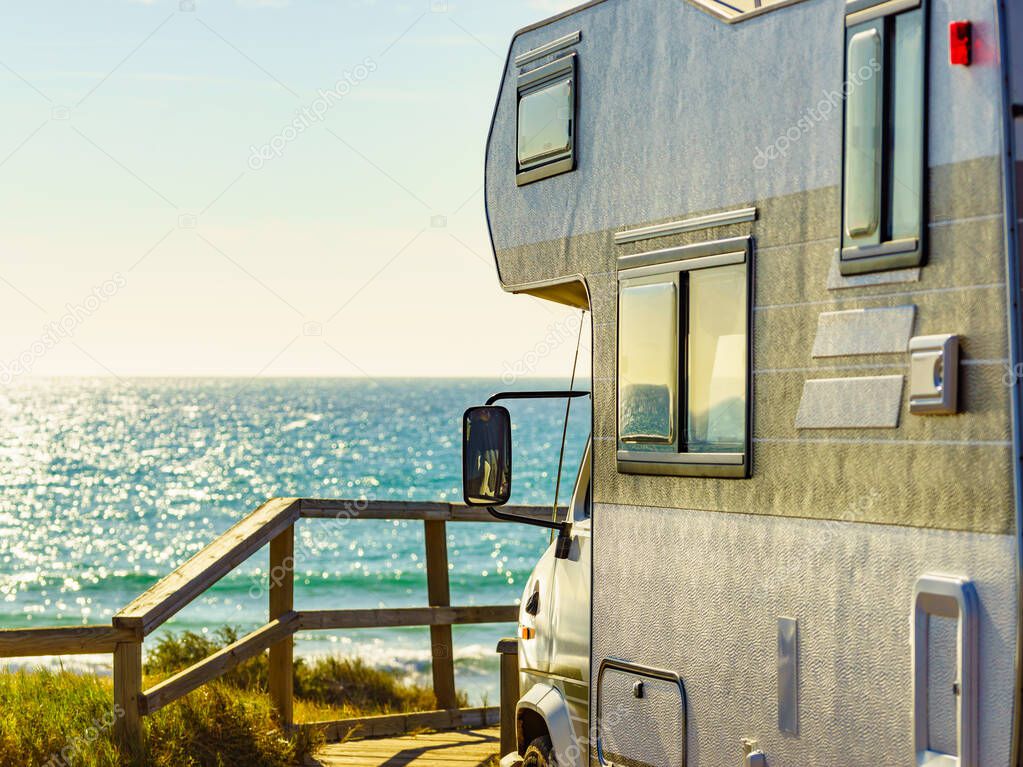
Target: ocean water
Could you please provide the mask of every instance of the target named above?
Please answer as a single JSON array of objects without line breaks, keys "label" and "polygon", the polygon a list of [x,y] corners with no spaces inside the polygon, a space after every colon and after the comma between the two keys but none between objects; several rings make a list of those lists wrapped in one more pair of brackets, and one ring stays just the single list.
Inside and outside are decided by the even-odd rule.
[{"label": "ocean water", "polygon": [[[567,381],[534,380],[509,387],[498,380],[214,379],[58,380],[15,385],[0,391],[0,416],[5,427],[0,438],[0,628],[108,623],[115,612],[264,501],[275,496],[393,500],[460,501],[461,413],[497,390],[565,387]],[[301,610],[417,606],[427,605],[422,522],[303,520],[297,528],[296,606]],[[519,600],[527,576],[550,539],[545,530],[519,525],[458,523],[448,525],[452,602],[457,605],[508,604]],[[510,402],[515,438],[513,503],[552,504],[565,407],[563,401]],[[149,647],[166,631],[211,631],[225,624],[248,630],[266,622],[267,555],[264,549],[146,639]],[[303,633],[297,636],[296,653],[305,656],[332,654],[356,655],[420,681],[429,680],[429,634],[426,628]],[[475,701],[497,701],[497,640],[515,630],[509,625],[455,627],[457,682]],[[561,497],[569,494],[590,422],[589,401],[583,398],[573,404]],[[109,670],[109,656],[63,659],[63,663]]]}]

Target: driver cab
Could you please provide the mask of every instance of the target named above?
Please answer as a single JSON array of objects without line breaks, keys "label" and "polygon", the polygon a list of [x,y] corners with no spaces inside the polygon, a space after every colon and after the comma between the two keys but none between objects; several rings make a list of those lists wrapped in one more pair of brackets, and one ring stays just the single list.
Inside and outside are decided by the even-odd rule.
[{"label": "driver cab", "polygon": [[583,765],[588,749],[592,562],[591,558],[592,442],[587,440],[568,507],[553,509],[550,520],[521,516],[513,510],[498,510],[510,500],[512,484],[512,423],[508,409],[492,403],[504,398],[585,396],[589,392],[539,392],[494,395],[485,406],[467,409],[463,424],[463,495],[468,506],[486,506],[497,519],[551,528],[550,543],[528,578],[521,600],[517,631],[521,697],[516,710],[517,753],[509,754],[506,759],[532,764]]}]

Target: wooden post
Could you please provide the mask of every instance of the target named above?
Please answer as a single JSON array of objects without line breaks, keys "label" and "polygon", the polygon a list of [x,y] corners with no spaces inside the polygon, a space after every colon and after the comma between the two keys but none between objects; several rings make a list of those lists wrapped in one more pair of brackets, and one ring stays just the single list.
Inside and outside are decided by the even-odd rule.
[{"label": "wooden post", "polygon": [[113,655],[114,712],[116,719],[115,732],[121,744],[131,753],[140,755],[143,741],[143,733],[140,709],[140,702],[142,691],[142,641],[117,643]]},{"label": "wooden post", "polygon": [[[446,525],[444,521],[426,520],[425,526],[426,563],[429,605],[433,607],[450,607],[450,590],[447,547]],[[439,708],[449,710],[459,708],[455,688],[452,630],[450,625],[430,626],[431,640],[433,685]]]},{"label": "wooden post", "polygon": [[[273,621],[294,610],[294,524],[271,541],[269,563],[269,619]],[[288,728],[294,724],[293,705],[294,672],[293,659],[294,640],[292,635],[269,647],[268,689],[271,699],[278,712],[283,727]]]},{"label": "wooden post", "polygon": [[501,722],[500,737],[502,757],[518,750],[517,737],[516,708],[520,697],[520,686],[518,652],[518,641],[514,638],[506,638],[499,641],[497,650],[500,655],[500,718]]}]

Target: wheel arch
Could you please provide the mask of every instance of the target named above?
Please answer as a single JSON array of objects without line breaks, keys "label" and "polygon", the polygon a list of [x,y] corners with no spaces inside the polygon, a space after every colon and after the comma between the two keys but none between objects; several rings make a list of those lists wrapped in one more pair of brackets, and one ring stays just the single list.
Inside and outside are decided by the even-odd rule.
[{"label": "wheel arch", "polygon": [[548,684],[535,684],[519,702],[516,714],[516,737],[519,753],[523,754],[530,743],[538,737],[548,736],[559,764],[568,766],[580,764],[582,750],[574,738],[569,710],[563,695],[558,689]]}]

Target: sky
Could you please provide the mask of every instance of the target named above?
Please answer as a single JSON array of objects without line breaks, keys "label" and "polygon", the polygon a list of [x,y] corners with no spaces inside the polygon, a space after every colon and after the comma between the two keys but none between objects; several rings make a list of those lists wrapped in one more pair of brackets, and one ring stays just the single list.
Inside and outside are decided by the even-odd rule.
[{"label": "sky", "polygon": [[567,375],[571,369],[578,313],[529,297],[507,295],[498,285],[485,222],[482,192],[484,145],[508,44],[515,29],[576,4],[557,0],[103,0],[6,3],[0,38],[0,208],[0,384],[52,376],[526,376]]}]

